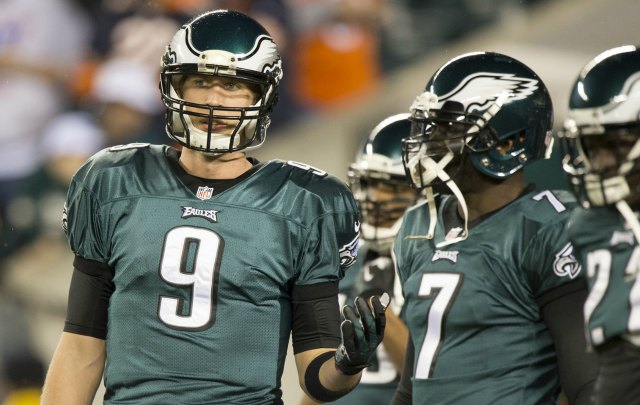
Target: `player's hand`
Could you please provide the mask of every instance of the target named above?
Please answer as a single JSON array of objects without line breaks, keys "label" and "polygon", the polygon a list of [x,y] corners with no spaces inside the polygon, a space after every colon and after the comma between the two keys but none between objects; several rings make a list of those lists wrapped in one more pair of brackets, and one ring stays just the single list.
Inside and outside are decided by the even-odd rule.
[{"label": "player's hand", "polygon": [[337,368],[345,374],[350,375],[357,374],[363,369],[369,366],[369,361],[374,354],[378,345],[382,342],[386,323],[385,311],[390,301],[389,295],[385,293],[380,297],[374,295],[366,299],[359,297],[354,298],[354,307],[347,305],[343,306],[342,311],[343,319],[341,327],[342,342],[336,351],[335,358]]},{"label": "player's hand", "polygon": [[354,296],[359,296],[365,298],[375,295],[381,296],[385,291],[393,297],[393,291],[395,275],[395,271],[392,259],[385,256],[381,256],[364,264],[354,283],[352,292]]}]

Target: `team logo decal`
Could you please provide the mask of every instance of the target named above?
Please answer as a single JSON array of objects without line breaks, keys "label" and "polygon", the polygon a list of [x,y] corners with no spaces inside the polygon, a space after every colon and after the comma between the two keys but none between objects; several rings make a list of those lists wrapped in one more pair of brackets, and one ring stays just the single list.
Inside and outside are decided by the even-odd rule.
[{"label": "team logo decal", "polygon": [[167,49],[167,50],[163,56],[163,61],[165,65],[168,65],[175,64],[177,60],[177,56],[176,52],[172,50],[170,46]]},{"label": "team logo decal", "polygon": [[525,99],[538,89],[538,80],[515,76],[514,74],[500,73],[481,72],[469,76],[459,83],[458,86],[448,93],[440,96],[438,101],[440,105],[446,101],[452,99],[459,102],[466,103],[465,108],[465,112],[482,111],[487,109],[497,101],[500,100],[500,104],[506,104],[518,100]]},{"label": "team logo decal", "polygon": [[353,265],[357,259],[359,243],[359,233],[353,240],[339,249],[340,265],[340,269],[345,269]]},{"label": "team logo decal", "polygon": [[183,212],[181,217],[184,219],[194,217],[200,217],[205,219],[213,223],[217,222],[217,216],[218,210],[205,210],[192,207],[187,207],[183,206],[182,209]]},{"label": "team logo decal", "polygon": [[212,187],[204,186],[199,186],[196,193],[197,198],[201,199],[202,200],[207,200],[212,198],[213,192],[214,189]]},{"label": "team logo decal", "polygon": [[573,247],[571,243],[568,243],[562,248],[560,252],[555,255],[555,259],[553,265],[553,269],[555,274],[561,277],[569,276],[572,280],[580,273],[581,267],[576,259],[573,254]]},{"label": "team logo decal", "polygon": [[69,233],[68,232],[68,210],[66,202],[65,202],[63,207],[62,218],[62,227],[65,234]]},{"label": "team logo decal", "polygon": [[607,122],[611,121],[616,122],[622,119],[631,121],[639,118],[637,104],[635,103],[622,103],[617,100],[625,96],[628,98],[634,98],[640,96],[640,72],[636,72],[628,78],[624,84],[619,96],[618,96],[610,103],[602,108],[603,112],[603,121]]},{"label": "team logo decal", "polygon": [[441,259],[447,260],[453,263],[456,263],[459,252],[460,251],[446,251],[436,250],[432,258],[432,262],[434,262],[438,260],[443,260]]}]

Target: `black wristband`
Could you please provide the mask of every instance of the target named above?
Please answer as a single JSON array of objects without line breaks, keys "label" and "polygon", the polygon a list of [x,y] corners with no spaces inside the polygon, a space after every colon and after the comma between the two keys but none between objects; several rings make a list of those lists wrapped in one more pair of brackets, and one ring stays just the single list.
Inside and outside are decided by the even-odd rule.
[{"label": "black wristband", "polygon": [[308,366],[305,373],[305,384],[307,392],[313,399],[322,402],[331,402],[340,398],[348,393],[355,388],[355,385],[347,390],[339,391],[333,391],[329,390],[322,385],[319,378],[320,367],[328,360],[335,357],[335,351],[328,351],[317,356]]}]

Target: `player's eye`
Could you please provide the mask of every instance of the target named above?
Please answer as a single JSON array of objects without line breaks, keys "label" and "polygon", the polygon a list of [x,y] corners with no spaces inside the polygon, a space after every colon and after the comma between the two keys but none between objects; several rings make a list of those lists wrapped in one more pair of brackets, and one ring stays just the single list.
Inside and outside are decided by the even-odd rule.
[{"label": "player's eye", "polygon": [[191,77],[187,79],[185,83],[185,87],[189,88],[200,89],[205,89],[210,87],[211,85],[211,81],[206,79],[206,78],[195,76],[197,77]]},{"label": "player's eye", "polygon": [[245,83],[234,81],[229,81],[222,84],[225,90],[234,92],[248,89],[248,87]]},{"label": "player's eye", "polygon": [[194,79],[193,85],[196,87],[201,88],[207,88],[211,86],[211,82],[207,80],[203,79]]}]

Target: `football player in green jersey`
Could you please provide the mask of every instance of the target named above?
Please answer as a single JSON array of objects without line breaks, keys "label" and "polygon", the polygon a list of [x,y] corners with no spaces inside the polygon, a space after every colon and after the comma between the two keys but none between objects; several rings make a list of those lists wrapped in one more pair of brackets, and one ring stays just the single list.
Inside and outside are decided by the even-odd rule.
[{"label": "football player in green jersey", "polygon": [[556,404],[562,388],[571,404],[589,404],[597,365],[594,356],[587,353],[583,327],[582,306],[588,292],[564,228],[576,200],[568,191],[537,190],[525,182],[522,167],[545,156],[551,147],[552,105],[548,91],[538,75],[517,59],[495,52],[477,52],[460,55],[438,69],[411,107],[412,135],[403,141],[403,162],[413,185],[423,191],[426,201],[408,209],[394,245],[394,254],[405,300],[405,317],[410,333],[404,372],[392,404],[467,405],[525,405]]},{"label": "football player in green jersey", "polygon": [[97,152],[76,174],[69,189],[63,223],[75,257],[65,329],[50,366],[42,398],[44,404],[90,404],[104,373],[105,404],[282,404],[280,382],[290,334],[301,387],[316,400],[331,401],[353,389],[383,337],[388,296],[355,299],[354,306],[344,305],[341,320],[338,303],[338,282],[357,254],[360,227],[356,203],[346,185],[323,171],[298,162],[274,160],[260,163],[245,154],[263,143],[282,74],[280,57],[271,36],[254,20],[235,11],[219,10],[196,16],[177,32],[163,55],[160,88],[166,111],[166,133],[182,147],[180,151],[165,145],[129,144]]},{"label": "football player in green jersey", "polygon": [[[366,137],[348,171],[349,183],[357,203],[362,221],[360,257],[354,266],[340,282],[340,297],[342,302],[348,302],[356,296],[381,295],[384,291],[391,295],[390,309],[386,313],[386,326],[384,338],[368,368],[364,370],[360,385],[350,393],[332,403],[342,405],[388,405],[395,392],[404,360],[408,331],[401,314],[403,300],[391,256],[391,246],[401,224],[401,217],[408,207],[414,205],[419,197],[419,191],[410,187],[402,163],[401,141],[409,134],[411,126],[408,113],[391,115],[378,123]],[[301,405],[313,404],[308,398],[304,398]]]},{"label": "football player in green jersey", "polygon": [[573,86],[569,101],[569,113],[560,136],[565,153],[564,166],[578,197],[586,209],[576,209],[568,226],[568,231],[587,276],[590,292],[584,307],[584,311],[588,340],[599,356],[600,367],[595,388],[595,401],[596,405],[615,404],[640,404],[640,280],[638,273],[640,262],[640,224],[637,217],[640,210],[640,49],[635,46],[622,46],[605,51],[586,64]]}]

